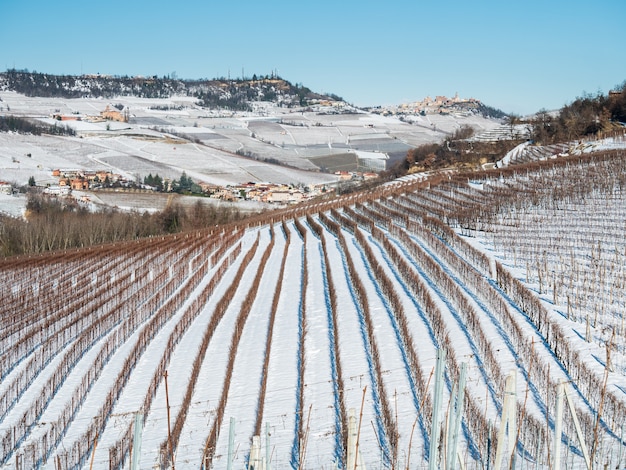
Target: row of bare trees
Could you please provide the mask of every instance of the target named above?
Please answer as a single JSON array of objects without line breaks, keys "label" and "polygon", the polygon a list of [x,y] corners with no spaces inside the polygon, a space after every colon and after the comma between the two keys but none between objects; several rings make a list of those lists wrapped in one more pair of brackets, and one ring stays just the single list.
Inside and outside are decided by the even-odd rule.
[{"label": "row of bare trees", "polygon": [[[104,366],[120,345],[128,339],[143,322],[150,320],[143,329],[135,346],[134,355],[128,358],[116,382],[116,386],[110,389],[105,403],[84,438],[74,442],[70,449],[57,454],[57,458],[66,464],[83,460],[88,450],[93,444],[93,437],[100,432],[132,369],[151,338],[170,316],[205,274],[209,260],[204,252],[208,248],[209,253],[219,245],[217,237],[207,245],[207,237],[182,237],[182,242],[187,244],[189,249],[176,251],[170,250],[179,262],[152,279],[151,287],[139,290],[126,289],[125,293],[118,293],[118,297],[125,298],[127,307],[106,309],[101,317],[96,319],[71,346],[52,376],[44,386],[42,395],[24,414],[16,426],[2,437],[4,455],[6,459],[32,427],[67,376],[72,367],[96,340],[107,334],[98,354],[85,373],[53,425],[42,436],[22,449],[22,454],[39,456],[37,462],[44,461],[63,437],[88,391]],[[195,273],[189,271],[191,260],[202,255],[206,260]],[[128,306],[135,307],[131,313]],[[34,454],[32,448],[39,449]]]},{"label": "row of bare trees", "polygon": [[[10,270],[2,270],[3,278],[1,298],[6,307],[5,314],[0,318],[3,352],[14,347],[16,339],[25,340],[30,333],[52,335],[55,331],[54,326],[61,317],[66,324],[76,312],[108,290],[103,284],[112,284],[119,278],[129,273],[133,289],[137,290],[145,287],[140,280],[147,275],[153,276],[154,266],[172,266],[191,246],[179,251],[170,249],[180,244],[180,238],[169,236],[149,239],[131,243],[108,245],[86,250],[74,250],[53,255],[12,259]],[[222,242],[222,235],[208,236],[199,235],[194,238],[200,245],[209,242],[217,245]],[[40,344],[45,338],[37,336],[32,344]],[[85,264],[85,258],[93,258],[89,265]],[[135,259],[141,259],[144,263],[134,263]],[[190,235],[185,235],[183,239],[189,239]]]},{"label": "row of bare trees", "polygon": [[336,394],[338,407],[335,411],[337,422],[337,443],[340,444],[336,450],[337,456],[344,465],[347,460],[347,441],[348,419],[345,396],[346,384],[340,352],[340,341],[337,306],[337,292],[332,275],[332,266],[329,259],[327,243],[323,227],[314,218],[312,214],[306,214],[306,223],[316,238],[320,241],[323,257],[324,280],[327,291],[327,310],[330,317],[330,328],[329,332],[331,363],[331,371],[334,389]]},{"label": "row of bare trees", "polygon": [[269,316],[269,320],[262,371],[261,384],[258,401],[257,411],[257,415],[254,427],[253,436],[261,435],[261,431],[267,386],[269,365],[274,337],[273,333],[276,317],[278,313],[278,305],[280,298],[289,248],[291,241],[291,233],[284,220],[281,225],[283,233],[286,239],[278,278],[275,289]]},{"label": "row of bare trees", "polygon": [[[338,240],[355,295],[365,328],[367,339],[367,346],[373,365],[375,380],[373,386],[377,387],[377,395],[379,399],[385,436],[379,436],[381,443],[387,441],[390,455],[385,457],[394,463],[397,459],[398,447],[398,434],[397,424],[393,414],[393,409],[388,397],[392,395],[386,392],[381,363],[379,347],[375,334],[374,322],[370,308],[370,303],[367,291],[353,260],[339,224],[320,212],[319,219]],[[337,212],[331,212],[337,218],[341,218]],[[387,450],[385,445],[383,449]]]},{"label": "row of bare trees", "polygon": [[[467,286],[485,301],[490,312],[498,318],[499,324],[507,333],[507,337],[515,347],[515,352],[519,366],[524,368],[523,372],[528,382],[532,381],[542,389],[550,391],[545,399],[544,409],[554,405],[557,382],[546,373],[550,366],[539,353],[534,339],[526,334],[500,293],[488,282],[488,278],[456,254],[440,239],[422,225],[410,221],[409,229],[427,243],[429,247],[445,262],[446,267],[455,271]],[[458,296],[458,289],[448,283],[444,288],[448,298],[454,301],[464,319],[464,323],[472,332],[472,336],[481,346],[483,359],[499,382],[501,388],[505,371],[498,371],[499,366],[497,356],[492,350],[480,324],[479,319],[482,315],[463,299]],[[533,416],[520,409],[520,425],[522,430],[518,438],[525,448],[530,450],[539,449],[548,450],[545,446],[536,444],[547,438],[547,432],[540,416]],[[431,256],[417,256],[421,259],[425,259],[428,272],[434,280],[441,279],[443,274],[434,263]],[[405,246],[409,246],[413,243],[401,229],[392,227],[390,232],[398,234],[399,239],[404,240]],[[579,409],[577,414],[591,416],[585,409]],[[546,458],[546,454],[539,453],[535,458]],[[474,250],[468,245],[465,251]]]},{"label": "row of bare trees", "polygon": [[[516,322],[503,299],[478,271],[468,265],[422,225],[410,221],[409,227],[439,255],[445,260],[446,266],[455,270],[472,289],[486,299],[492,312],[497,313],[510,338],[516,346],[520,362],[524,362],[528,368],[525,374],[529,381],[532,373],[535,383],[540,382],[541,388],[550,391],[544,400],[554,406],[555,399],[553,391],[556,387],[556,383],[546,372],[549,368],[537,353],[532,342],[524,336],[522,330]],[[499,377],[499,382],[503,382],[503,372],[498,370],[499,366],[495,353],[490,350],[489,342],[485,336],[478,320],[479,315],[467,301],[459,296],[460,292],[447,282],[443,287],[449,299],[453,300],[464,317],[464,324],[468,326],[472,332],[472,336],[481,347],[483,359],[495,378]],[[529,452],[536,452],[535,458],[547,459],[548,448],[545,444],[548,431],[540,417],[530,415],[520,408],[520,420],[521,430],[517,438]],[[430,257],[419,250],[414,253],[414,259],[422,260],[431,278],[436,280],[440,285],[445,276]],[[414,243],[403,230],[390,224],[386,225],[406,246],[416,248]],[[587,417],[585,421],[587,434],[593,429],[591,415],[583,410],[578,410],[578,414]],[[467,403],[473,411],[472,416],[479,410],[475,403]]]},{"label": "row of bare trees", "polygon": [[[91,297],[92,301],[86,303],[84,307],[71,304],[73,308],[53,315],[46,329],[37,329],[37,336],[26,334],[23,341],[19,342],[13,350],[27,349],[34,338],[42,342],[32,355],[27,365],[15,376],[3,397],[2,403],[7,405],[3,416],[33,381],[42,369],[66,344],[70,344],[54,374],[48,378],[41,394],[33,405],[23,412],[16,425],[2,436],[3,460],[7,459],[16,446],[29,432],[71,370],[87,349],[122,320],[126,318],[122,328],[118,328],[116,334],[111,336],[110,341],[121,335],[132,333],[134,327],[130,322],[141,319],[140,315],[128,317],[127,306],[132,305],[132,301],[125,302],[127,295],[133,290],[125,289],[128,276],[121,276],[114,282],[103,286],[115,294],[112,299],[100,292],[101,299]],[[82,330],[75,328],[72,334],[67,327],[78,322]],[[137,292],[143,295],[150,295],[150,288],[145,288]],[[165,270],[161,275],[164,281],[172,274]],[[91,381],[83,379],[83,392]],[[87,322],[78,319],[86,316]],[[58,323],[59,328],[51,327]],[[161,282],[155,283],[161,288]],[[175,283],[173,278],[169,284]]]},{"label": "row of bare trees", "polygon": [[[238,286],[246,266],[253,258],[258,246],[258,238],[245,255],[233,282],[221,299],[217,306],[210,323],[203,336],[203,340],[193,363],[191,376],[187,386],[185,397],[178,415],[174,424],[174,438],[177,442],[190,403],[191,397],[208,344]],[[110,468],[118,468],[122,465],[130,450],[130,434],[128,429],[121,440],[109,450]],[[155,374],[150,389],[151,393],[147,394],[144,406],[149,405],[148,400],[152,400],[153,395],[156,391],[156,383],[160,383],[160,377]],[[170,459],[173,454],[173,449],[165,454],[164,459]],[[206,289],[213,290],[213,280]],[[200,295],[201,302],[205,302],[207,297]],[[234,262],[234,258],[229,258],[230,263]],[[222,278],[215,276],[216,282]],[[162,361],[161,366],[165,366],[166,361]],[[196,305],[192,311],[200,306]],[[239,249],[234,254],[239,253]]]},{"label": "row of bare trees", "polygon": [[[151,408],[158,389],[162,384],[169,365],[171,356],[175,348],[205,306],[229,268],[241,254],[241,242],[231,237],[231,241],[235,246],[225,244],[217,251],[211,255],[208,267],[212,267],[217,262],[216,255],[221,254],[223,258],[222,263],[211,275],[210,281],[203,287],[201,291],[186,308],[180,319],[170,334],[165,348],[147,389],[141,409],[145,421]],[[129,422],[121,438],[109,448],[109,468],[113,469],[121,467],[132,451],[133,422]],[[191,398],[192,389],[188,389],[183,404],[184,409],[188,408]],[[206,268],[203,264],[196,269],[198,275],[203,276],[209,275]],[[183,420],[177,420],[174,430],[176,437],[180,434],[182,424]],[[225,248],[232,248],[227,255]]]},{"label": "row of bare trees", "polygon": [[115,209],[111,209],[94,213],[76,203],[63,199],[52,198],[34,191],[29,194],[29,201],[27,205],[27,220],[0,215],[0,257],[10,257],[93,246],[103,244],[205,229],[234,222],[243,218],[243,214],[234,208],[205,204],[200,201],[188,208],[175,202],[159,212],[153,213],[126,212]]},{"label": "row of bare trees", "polygon": [[[458,381],[460,369],[460,361],[456,358],[455,348],[441,308],[435,299],[429,288],[407,257],[383,231],[374,228],[371,232],[374,237],[383,247],[388,257],[403,280],[405,286],[409,289],[428,323],[428,328],[437,348],[446,349],[446,365],[451,381]],[[487,459],[488,441],[490,435],[495,434],[493,426],[485,416],[484,406],[480,406],[476,399],[472,400],[466,395],[465,407],[467,416],[472,416],[472,420],[468,424],[479,445],[484,458]],[[420,412],[427,426],[430,426],[432,419],[432,400],[427,396]],[[403,334],[408,338],[408,333]],[[489,449],[492,453],[494,449]]]},{"label": "row of bare trees", "polygon": [[89,453],[95,445],[97,437],[102,433],[117,401],[128,381],[131,373],[146,350],[152,339],[179,310],[207,273],[209,258],[195,273],[188,272],[190,259],[180,264],[181,269],[173,275],[164,288],[159,291],[160,295],[155,295],[159,300],[152,314],[142,327],[129,354],[126,358],[119,373],[107,392],[105,399],[87,430],[79,438],[74,440],[71,446],[61,451],[57,449],[57,456],[64,463],[66,468],[79,464],[84,463]]},{"label": "row of bare trees", "polygon": [[[222,425],[230,387],[237,352],[246,322],[252,309],[261,281],[264,270],[275,244],[275,235],[273,225],[270,225],[271,239],[262,256],[254,279],[243,301],[238,315],[236,321],[229,348],[229,356],[223,384],[216,415],[210,430],[204,444],[203,457],[200,466],[206,468],[210,468],[214,457],[220,430]],[[162,456],[167,442],[162,442],[161,447]],[[166,466],[169,459],[165,459]]]},{"label": "row of bare trees", "polygon": [[[58,310],[68,307],[68,299],[64,297],[70,292],[69,302],[79,306],[89,301],[89,295],[94,293],[93,284],[94,277],[100,277],[110,271],[110,259],[104,257],[94,262],[91,276],[81,275],[81,264],[76,256],[70,254],[67,261],[42,265],[32,263],[22,266],[18,263],[3,280],[2,301],[6,308],[1,320],[2,354],[11,349],[14,354],[18,352],[14,348],[19,341],[27,341],[30,334],[53,334],[54,330],[50,331],[60,316],[64,317],[74,309],[66,309],[63,315],[58,315]],[[131,246],[127,255],[130,261],[136,252]],[[36,337],[30,346],[42,343],[43,337]],[[111,278],[105,279],[105,283],[111,282]],[[1,377],[6,373],[4,368]]]},{"label": "row of bare trees", "polygon": [[[587,330],[599,322],[610,321],[610,315],[602,311],[602,305],[609,305],[612,299],[623,298],[623,288],[620,282],[623,246],[621,239],[624,186],[626,182],[626,161],[623,150],[586,155],[512,168],[487,175],[483,203],[496,217],[482,219],[484,227],[491,231],[493,237],[505,251],[516,246],[519,250],[517,254],[513,250],[513,257],[524,255],[529,267],[537,272],[538,289],[543,293],[551,281],[555,304],[564,290],[568,300],[568,314],[570,318],[571,301],[579,297],[572,289],[583,287],[585,298],[594,300],[587,310]],[[588,438],[601,417],[615,433],[620,429],[624,403],[617,395],[605,391],[603,374],[589,365],[579,349],[579,343],[568,337],[558,318],[549,312],[535,294],[514,277],[502,266],[498,266],[498,281],[534,323],[557,358],[570,373],[578,387],[597,412],[604,408],[604,416],[595,418],[586,426]],[[614,337],[612,332],[619,331],[618,325],[607,323],[600,343],[606,350],[606,369],[612,369],[611,359]],[[565,286],[554,271],[559,253],[562,259],[562,273],[569,275],[569,286]],[[500,238],[503,222],[508,224],[509,241]],[[576,278],[580,257],[586,265],[585,273]],[[612,265],[608,269],[602,254],[612,252]],[[555,244],[555,228],[558,224],[562,240]],[[592,313],[593,321],[589,321],[588,313]],[[608,280],[611,284],[604,288]]]},{"label": "row of bare trees", "polygon": [[[502,288],[515,302],[535,326],[542,336],[555,356],[568,372],[577,387],[595,410],[600,410],[602,401],[605,412],[603,416],[597,415],[597,419],[601,419],[615,434],[619,433],[625,422],[626,410],[626,404],[613,392],[605,388],[603,378],[581,357],[581,353],[571,342],[563,327],[553,319],[541,302],[522,282],[513,277],[500,263],[496,263],[498,276],[498,283]],[[555,389],[556,383],[547,382],[544,387]],[[587,433],[596,426],[593,422],[587,428]],[[612,347],[608,343],[607,348]],[[609,363],[604,366],[609,367]]]},{"label": "row of bare trees", "polygon": [[[510,309],[484,276],[479,274],[474,268],[467,265],[444,245],[441,240],[431,234],[420,224],[410,222],[409,226],[412,231],[428,242],[431,248],[440,256],[444,258],[447,266],[455,270],[488,304],[492,312],[497,314],[503,327],[507,330],[508,336],[516,346],[520,363],[524,363],[527,368],[526,377],[533,377],[533,381],[543,389],[548,391],[545,400],[547,406],[553,407],[556,401],[555,391],[558,383],[546,373],[548,366],[542,356],[537,353],[537,349],[531,339],[524,336],[523,331],[511,313]],[[604,407],[610,402],[610,416],[614,418],[611,426],[616,433],[623,420],[615,417],[622,413],[620,404],[614,400],[612,395],[602,394],[602,385],[598,376],[594,374],[585,362],[578,360],[575,367],[569,355],[573,352],[561,329],[550,322],[547,310],[531,317],[537,322],[540,333],[549,339],[549,344],[557,359],[569,370],[573,373],[573,378],[578,381],[581,376],[594,378],[588,386],[579,385],[585,397],[595,397],[594,408],[598,410],[601,397],[605,400]],[[543,308],[536,296],[508,273],[501,265],[497,264],[498,281],[501,276],[507,276],[507,281],[515,284],[524,293],[514,298],[523,310]],[[597,427],[595,415],[584,408],[577,408],[577,413],[584,425],[584,429],[589,443],[593,442],[593,430]],[[528,415],[523,423],[521,439],[527,436],[534,440],[531,430],[535,429],[540,433],[544,433],[538,421],[530,422]],[[481,252],[476,256],[469,256],[471,260],[479,259],[484,256]],[[527,447],[534,448],[533,442],[526,442]],[[559,338],[560,347],[555,345],[555,338]],[[584,368],[583,373],[576,373],[576,369]],[[467,245],[465,253],[474,249]],[[542,329],[540,325],[549,325],[550,325]],[[451,238],[446,238],[446,242],[450,242]],[[487,263],[482,262],[484,269]],[[569,357],[562,357],[566,353]]]},{"label": "row of bare trees", "polygon": [[[410,330],[408,316],[395,285],[380,263],[371,246],[360,227],[364,230],[371,233],[376,232],[375,239],[380,240],[384,237],[379,229],[374,226],[371,219],[348,207],[344,207],[343,211],[348,217],[344,217],[340,212],[333,209],[331,213],[334,219],[339,221],[343,227],[352,233],[359,246],[364,253],[369,264],[369,268],[373,274],[380,289],[390,305],[394,323],[396,324],[401,338],[403,350],[407,358],[410,372],[410,382],[415,389],[411,391],[420,405],[416,410],[419,417],[420,425],[424,429],[424,421],[427,416],[432,416],[432,401],[428,393],[426,379],[427,375],[417,353],[414,337]],[[393,462],[397,461],[397,452]]]},{"label": "row of bare trees", "polygon": [[305,461],[307,438],[308,434],[305,428],[304,421],[304,399],[305,367],[306,349],[305,349],[307,330],[307,294],[309,283],[309,278],[307,258],[307,230],[297,217],[293,221],[298,236],[303,240],[302,263],[301,296],[299,314],[299,330],[298,332],[299,342],[297,354],[298,374],[296,412],[296,435],[297,439],[293,451],[291,465],[295,465]]},{"label": "row of bare trees", "polygon": [[604,347],[614,330],[616,334],[615,348],[623,355],[626,351],[626,344],[623,339],[626,328],[622,311],[626,298],[626,244],[623,240],[624,220],[626,213],[623,194],[598,192],[587,196],[583,201],[571,201],[559,212],[536,207],[536,214],[530,215],[518,213],[509,217],[511,224],[494,223],[489,239],[497,250],[502,252],[508,261],[517,266],[526,267],[526,283],[530,284],[542,294],[551,295],[553,303],[564,310],[568,319],[585,325],[585,340]]},{"label": "row of bare trees", "polygon": [[[102,327],[109,317],[109,328],[114,325],[129,312],[128,296],[135,289],[149,291],[148,269],[144,268],[142,273],[138,274],[134,267],[140,259],[147,261],[147,266],[158,256],[162,254],[161,250],[145,254],[145,248],[135,253],[130,252],[116,267],[116,276],[106,274],[112,268],[107,262],[92,275],[104,278],[104,282],[97,282],[94,287],[93,276],[82,276],[82,282],[76,284],[76,290],[67,286],[63,294],[59,293],[38,309],[38,317],[26,325],[22,325],[7,341],[11,343],[9,348],[2,355],[0,365],[4,376],[23,359],[29,362],[13,380],[10,390],[19,385],[19,391],[15,390],[13,398],[16,399],[57,352],[80,335],[84,338],[88,338],[87,348],[108,330]],[[4,416],[8,409],[3,406],[6,393],[0,399],[0,416]],[[83,348],[76,351],[75,361],[69,361],[70,366],[81,357]],[[25,305],[16,312],[27,311],[31,306]],[[163,271],[162,276],[167,277],[168,273]],[[84,334],[91,331],[89,335]]]},{"label": "row of bare trees", "polygon": [[[542,389],[552,391],[556,389],[556,382],[545,373],[546,369],[545,361],[541,360],[530,341],[522,335],[522,330],[513,319],[506,305],[484,276],[479,274],[477,270],[469,266],[423,226],[411,221],[409,225],[414,233],[419,233],[420,238],[426,241],[437,254],[445,259],[447,266],[452,268],[463,277],[475,292],[480,292],[482,297],[489,299],[490,307],[499,313],[502,321],[520,352],[519,356],[525,358],[527,363],[530,357],[530,369],[526,374],[529,378],[531,371],[537,382],[541,382]],[[539,417],[533,417],[523,413],[522,426],[523,432],[518,436],[528,449],[542,449],[542,455],[545,460],[547,448],[543,445],[538,445],[545,436],[546,430]],[[460,312],[464,313],[465,323],[473,330],[472,338],[478,338],[483,349],[488,343],[477,322],[477,316],[472,307],[454,295],[454,289],[450,285],[446,285],[444,290],[451,300],[455,300]],[[438,273],[431,256],[421,256],[417,253],[416,258],[427,260],[425,264],[430,265],[429,272],[432,278],[441,280],[443,273]],[[413,243],[406,235],[402,235],[402,230],[392,225],[390,218],[386,225],[395,235],[404,240],[405,246],[409,246]],[[592,415],[583,410],[578,409],[578,414],[586,417],[585,421],[587,436],[594,429]],[[498,366],[493,352],[489,354],[483,353],[487,363],[494,367]],[[545,400],[554,406],[554,393],[549,393]],[[379,215],[371,218],[380,222],[384,219]],[[366,224],[373,233],[378,229],[372,229],[371,224]],[[466,247],[464,251],[471,251],[472,247]],[[483,263],[484,268],[489,263]]]},{"label": "row of bare trees", "polygon": [[[149,410],[152,398],[160,381],[161,374],[157,371],[166,370],[167,363],[171,351],[190,323],[203,305],[215,286],[216,282],[220,280],[228,265],[233,262],[240,248],[240,245],[224,262],[218,273],[187,310],[173,332],[168,343],[171,347],[166,350],[151,384],[144,403],[144,407]],[[71,466],[75,462],[84,460],[89,450],[95,443],[89,440],[90,436],[84,435],[82,439],[77,440],[69,451],[58,452],[56,458],[59,465],[64,468]],[[182,271],[190,272],[195,270],[194,278],[200,279],[206,275],[208,266],[214,264],[219,256],[224,253],[230,243],[222,243],[218,250],[209,255],[203,255],[204,261],[193,258],[180,264]],[[130,450],[131,438],[131,426],[129,425],[119,442],[110,449],[109,461],[113,468],[117,468],[128,454]],[[41,440],[22,450],[20,457],[22,462],[29,461],[28,455],[38,455],[39,449],[35,454],[32,449],[41,447]],[[189,289],[185,288],[176,292],[175,297],[181,300],[191,295]],[[233,231],[229,237],[224,237],[231,243],[239,239],[241,235],[241,231]],[[172,303],[168,301],[166,305],[171,313],[178,309],[179,302]],[[184,422],[184,412],[178,419],[179,426],[175,426],[174,431],[179,433]],[[133,352],[135,356],[141,356],[141,339],[137,344]],[[250,256],[246,256],[242,268],[242,272],[249,262]],[[46,433],[42,439],[49,443],[50,436]],[[125,376],[129,375],[126,367],[133,364],[124,364]],[[172,276],[171,270],[164,270],[168,275]],[[221,303],[224,307],[228,305],[228,300]],[[155,330],[151,330],[151,336],[155,335]],[[111,355],[106,354],[104,360]],[[188,389],[193,391],[193,385]],[[213,326],[218,325],[215,320]],[[210,259],[210,263],[206,262]]]},{"label": "row of bare trees", "polygon": [[[546,336],[555,355],[568,368],[572,366],[570,357],[571,347],[562,333],[555,325],[550,322],[547,312],[542,312],[540,316],[533,316],[541,333]],[[578,361],[578,367],[585,367],[587,375],[585,377],[595,377],[589,387],[584,387],[583,392],[585,396],[589,394],[594,398],[594,409],[599,410],[600,399],[606,412],[608,402],[612,404],[610,416],[620,416],[624,414],[620,410],[621,405],[619,401],[614,402],[611,395],[602,392],[603,388],[600,378],[592,373],[592,369],[582,361]],[[545,374],[545,362],[537,360],[537,354],[534,354],[535,359],[534,374],[535,380],[541,383],[541,388],[550,391],[545,401],[552,406],[556,400],[552,391],[556,389],[556,382]],[[597,419],[593,420],[593,415],[584,409],[578,410],[585,425],[585,430],[589,443],[593,442],[593,430],[597,428]],[[516,299],[522,309],[537,308],[542,304],[533,293],[527,291],[525,296]],[[613,419],[612,427],[615,431],[621,424],[620,419]],[[517,343],[521,347],[523,343],[520,337],[513,333],[512,338],[518,338]],[[594,159],[585,159],[597,166],[604,166]],[[532,349],[531,343],[527,342],[524,348],[525,352]],[[605,185],[614,192],[617,183]],[[581,374],[577,374],[574,367],[573,374],[577,381]],[[520,357],[528,358],[528,354],[520,354]],[[483,262],[483,272],[487,266]],[[501,312],[507,310],[501,308],[497,311]],[[530,429],[529,425],[525,426],[525,430]],[[580,181],[574,185],[579,186]],[[507,326],[511,324],[504,322]],[[600,173],[605,174],[605,170]]]}]

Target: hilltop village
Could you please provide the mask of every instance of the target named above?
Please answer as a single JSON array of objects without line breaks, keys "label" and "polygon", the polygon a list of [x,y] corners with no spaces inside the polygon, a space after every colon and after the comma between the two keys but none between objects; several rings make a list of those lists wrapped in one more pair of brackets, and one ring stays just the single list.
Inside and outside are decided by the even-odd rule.
[{"label": "hilltop village", "polygon": [[460,98],[457,92],[454,97],[450,98],[445,96],[436,96],[434,99],[428,96],[419,101],[390,106],[386,106],[373,109],[371,111],[385,116],[398,115],[396,116],[411,115],[428,115],[439,114],[443,115],[452,114],[471,114],[479,111],[483,105],[480,101],[474,98]]}]

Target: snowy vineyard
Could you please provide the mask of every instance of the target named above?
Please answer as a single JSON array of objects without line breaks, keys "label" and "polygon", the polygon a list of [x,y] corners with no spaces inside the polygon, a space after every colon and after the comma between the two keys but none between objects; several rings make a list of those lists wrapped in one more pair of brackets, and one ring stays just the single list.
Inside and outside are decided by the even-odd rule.
[{"label": "snowy vineyard", "polygon": [[626,406],[626,158],[623,153],[607,153],[507,168],[469,177],[458,175],[388,184],[375,191],[264,216],[240,226],[0,262],[2,315],[0,329],[0,468],[98,469],[139,468],[381,468],[579,468],[624,465]]}]

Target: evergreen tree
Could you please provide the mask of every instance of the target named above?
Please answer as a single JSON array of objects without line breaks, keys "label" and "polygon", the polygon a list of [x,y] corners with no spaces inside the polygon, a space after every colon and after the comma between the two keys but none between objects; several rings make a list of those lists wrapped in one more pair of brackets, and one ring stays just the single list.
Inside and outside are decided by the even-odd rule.
[{"label": "evergreen tree", "polygon": [[187,176],[186,172],[183,171],[182,175],[178,181],[174,180],[173,183],[173,189],[175,192],[182,193],[191,191],[191,189],[193,182],[191,178]]},{"label": "evergreen tree", "polygon": [[156,189],[157,191],[162,192],[164,189],[163,181],[161,177],[157,174],[154,177],[153,181],[153,185]]}]

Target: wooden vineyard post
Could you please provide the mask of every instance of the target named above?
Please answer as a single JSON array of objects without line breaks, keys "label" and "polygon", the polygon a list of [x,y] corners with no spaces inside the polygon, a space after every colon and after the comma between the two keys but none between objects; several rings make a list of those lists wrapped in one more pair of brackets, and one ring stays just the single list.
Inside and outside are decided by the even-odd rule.
[{"label": "wooden vineyard post", "polygon": [[356,458],[354,470],[361,469],[365,468],[364,462],[362,460],[361,455],[359,449],[361,428],[363,416],[363,411],[366,393],[367,387],[366,385],[363,390],[362,400],[361,405],[358,425],[355,446],[355,458]]},{"label": "wooden vineyard post", "polygon": [[459,375],[458,391],[456,397],[451,398],[454,400],[452,418],[451,422],[452,426],[448,438],[446,466],[448,470],[455,470],[456,466],[458,441],[459,435],[459,430],[462,418],[463,407],[467,370],[467,363],[463,362],[461,366],[460,377]]},{"label": "wooden vineyard post", "polygon": [[347,470],[354,470],[356,466],[356,433],[356,418],[355,414],[356,412],[354,408],[350,408],[348,412],[348,429],[347,452]]},{"label": "wooden vineyard post", "polygon": [[270,448],[271,448],[270,441],[270,426],[269,422],[266,422],[266,449],[265,466],[265,470],[270,470],[270,459],[271,455]]},{"label": "wooden vineyard post", "polygon": [[[617,469],[622,463],[622,459],[623,445],[620,445],[619,448],[618,460],[617,465]],[[623,443],[624,435],[624,424],[622,424],[621,429],[620,441]]]},{"label": "wooden vineyard post", "polygon": [[175,466],[173,448],[172,437],[171,433],[170,412],[169,398],[168,387],[168,382],[167,378],[168,376],[167,370],[164,373],[165,386],[166,398],[167,422],[168,428],[168,439],[170,454],[170,459],[172,466],[172,470],[175,470]]},{"label": "wooden vineyard post", "polygon": [[249,461],[248,470],[262,470],[261,447],[260,440],[260,436],[253,436],[253,440],[250,455]]},{"label": "wooden vineyard post", "polygon": [[352,407],[348,413],[348,430],[347,453],[347,470],[365,469],[365,466],[359,450],[359,444],[360,436],[363,414],[363,410],[367,386],[363,390],[363,394],[362,399],[358,424],[356,420],[356,410]]},{"label": "wooden vineyard post", "polygon": [[303,470],[306,459],[306,454],[308,439],[310,428],[310,423],[311,415],[312,405],[313,404],[309,405],[306,427],[302,437],[300,439],[300,446],[299,444],[300,449],[298,466],[298,470]]},{"label": "wooden vineyard post", "polygon": [[591,461],[585,442],[583,432],[576,414],[575,408],[570,396],[567,388],[564,387],[564,395],[567,400],[568,406],[572,415],[572,417],[580,446],[581,446],[587,469],[591,470]]},{"label": "wooden vineyard post", "polygon": [[615,330],[613,330],[610,340],[606,345],[606,359],[603,383],[600,399],[593,432],[593,439],[591,453],[591,462],[595,461],[595,456],[598,449],[598,432],[602,415],[607,389],[608,377],[610,368],[612,343],[613,344],[615,334]]},{"label": "wooden vineyard post", "polygon": [[493,280],[497,282],[498,278],[497,277],[497,270],[495,260],[494,258],[490,258],[489,261],[491,276]]},{"label": "wooden vineyard post", "polygon": [[[409,470],[410,466],[410,460],[412,444],[413,436],[414,431],[416,426],[419,419],[419,413],[415,419],[411,431],[409,441],[409,445],[407,453],[406,466],[406,470]],[[425,388],[426,392],[429,387],[432,377],[434,373],[434,368],[432,368]],[[424,403],[427,396],[427,391],[423,396],[419,406],[418,410],[420,413],[423,408]]]},{"label": "wooden vineyard post", "polygon": [[564,389],[564,382],[560,381],[557,387],[557,393],[555,425],[554,444],[554,448],[553,453],[554,457],[553,470],[560,470],[561,456],[561,443],[562,433],[563,411],[563,401],[565,392]]},{"label": "wooden vineyard post", "polygon": [[[227,460],[227,470],[232,470],[233,459],[234,451],[234,440],[235,422],[235,418],[231,416],[230,420],[229,433],[228,449]],[[204,461],[203,464],[204,466]]]},{"label": "wooden vineyard post", "polygon": [[134,428],[133,433],[132,457],[131,470],[137,470],[139,466],[141,447],[142,432],[143,424],[143,414],[138,412],[135,416]]},{"label": "wooden vineyard post", "polygon": [[437,359],[435,373],[434,401],[432,417],[430,442],[429,453],[429,470],[437,470],[437,453],[439,441],[440,425],[439,418],[442,398],[443,378],[445,366],[445,359],[446,355],[445,350],[440,348],[437,352]]},{"label": "wooden vineyard post", "polygon": [[515,452],[515,442],[517,437],[516,424],[516,375],[515,371],[511,371],[506,379],[505,386],[505,391],[501,421],[497,442],[496,455],[494,466],[494,470],[500,470],[504,455],[505,445],[505,434],[508,430],[507,438],[507,446],[512,460]]},{"label": "wooden vineyard post", "polygon": [[94,469],[93,468],[94,460],[97,446],[98,438],[98,433],[96,433],[96,435],[94,439],[93,449],[90,464],[90,470]]}]

